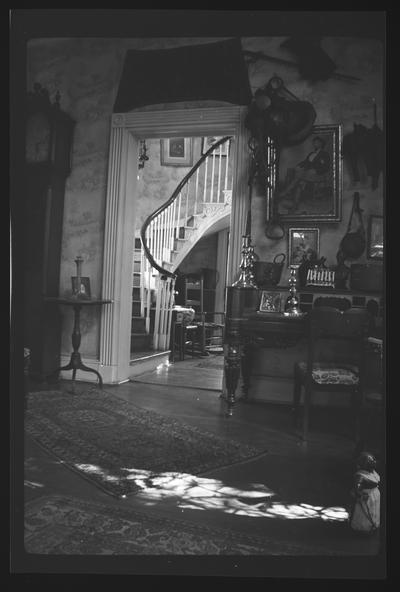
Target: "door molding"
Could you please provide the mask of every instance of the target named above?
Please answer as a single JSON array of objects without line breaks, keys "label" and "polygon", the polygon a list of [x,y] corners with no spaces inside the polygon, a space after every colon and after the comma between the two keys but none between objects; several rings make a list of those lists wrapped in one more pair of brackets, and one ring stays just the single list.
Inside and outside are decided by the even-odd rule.
[{"label": "door molding", "polygon": [[104,382],[109,384],[120,383],[129,379],[131,316],[131,296],[133,261],[138,151],[138,139],[181,136],[234,135],[234,172],[228,262],[228,285],[233,281],[239,269],[242,237],[245,227],[247,205],[248,151],[247,144],[248,134],[244,124],[247,108],[235,105],[200,109],[183,108],[178,110],[141,111],[112,114],[108,169],[105,217],[102,297],[114,301],[111,305],[103,307],[101,312],[99,366]]}]

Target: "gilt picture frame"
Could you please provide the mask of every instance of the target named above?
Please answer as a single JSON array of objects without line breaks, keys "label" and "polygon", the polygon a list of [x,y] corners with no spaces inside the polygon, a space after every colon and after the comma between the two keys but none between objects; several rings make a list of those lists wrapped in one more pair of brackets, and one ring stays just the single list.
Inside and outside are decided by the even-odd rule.
[{"label": "gilt picture frame", "polygon": [[191,138],[175,137],[177,138],[160,139],[160,163],[164,166],[176,166],[189,167],[193,166],[193,139]]},{"label": "gilt picture frame", "polygon": [[328,223],[341,221],[342,212],[342,126],[338,124],[313,126],[311,133],[302,143],[292,146],[282,147],[276,167],[277,171],[277,180],[273,193],[273,199],[268,200],[269,214],[272,218],[272,211],[277,214],[283,223],[287,222],[310,223],[308,222]]},{"label": "gilt picture frame", "polygon": [[281,292],[264,290],[261,292],[261,296],[259,308],[259,313],[281,313]]},{"label": "gilt picture frame", "polygon": [[288,259],[287,257],[288,267],[299,267],[303,260],[304,256],[312,250],[318,259],[319,255],[319,251],[320,233],[319,228],[314,227],[312,228],[289,228],[288,233]]}]

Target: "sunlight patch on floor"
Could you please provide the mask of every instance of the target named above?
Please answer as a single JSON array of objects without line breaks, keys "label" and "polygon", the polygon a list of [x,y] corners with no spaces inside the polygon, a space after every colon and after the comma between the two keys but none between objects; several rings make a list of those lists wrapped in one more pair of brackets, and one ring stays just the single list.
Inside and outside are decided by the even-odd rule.
[{"label": "sunlight patch on floor", "polygon": [[40,488],[44,487],[44,484],[35,482],[34,481],[24,480],[24,486],[28,487],[33,489]]},{"label": "sunlight patch on floor", "polygon": [[119,478],[110,474],[106,471],[95,465],[91,464],[85,464],[75,463],[75,467],[85,473],[92,474],[100,475],[105,480],[111,482],[118,482]]},{"label": "sunlight patch on floor", "polygon": [[244,489],[236,487],[227,486],[220,480],[194,476],[190,474],[173,472],[155,473],[150,471],[124,468],[129,474],[128,479],[135,479],[135,484],[141,488],[141,492],[137,495],[149,505],[154,505],[158,501],[170,499],[176,502],[178,507],[182,509],[217,510],[232,514],[243,516],[292,519],[319,519],[325,521],[343,521],[348,519],[348,512],[343,507],[330,507],[316,506],[304,503],[290,504],[271,500],[276,494],[261,483],[251,483]]}]

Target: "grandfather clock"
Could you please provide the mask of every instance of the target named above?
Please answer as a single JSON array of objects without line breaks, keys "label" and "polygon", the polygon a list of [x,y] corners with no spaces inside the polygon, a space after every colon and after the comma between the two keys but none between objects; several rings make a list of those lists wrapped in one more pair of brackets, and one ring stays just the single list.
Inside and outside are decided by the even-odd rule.
[{"label": "grandfather clock", "polygon": [[60,264],[64,203],[65,184],[71,168],[70,160],[73,134],[75,122],[59,107],[60,96],[58,92],[53,103],[50,100],[48,91],[35,83],[33,92],[28,93],[27,100],[25,167],[26,171],[26,188],[23,201],[24,249],[24,347],[31,349],[30,368],[30,376],[42,379],[59,366],[61,339],[61,320],[58,307],[44,302],[44,296],[59,296]]}]

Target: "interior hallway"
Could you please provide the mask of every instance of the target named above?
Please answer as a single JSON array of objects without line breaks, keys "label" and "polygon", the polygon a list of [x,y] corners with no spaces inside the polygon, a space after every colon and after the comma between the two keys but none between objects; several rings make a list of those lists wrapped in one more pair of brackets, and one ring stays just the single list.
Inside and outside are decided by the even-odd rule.
[{"label": "interior hallway", "polygon": [[[214,355],[207,358],[190,358],[135,377],[134,381],[117,386],[103,386],[105,390],[124,400],[144,408],[176,419],[206,431],[265,449],[267,454],[243,463],[211,471],[204,475],[212,488],[214,482],[233,489],[223,498],[210,500],[194,493],[181,495],[170,488],[164,491],[150,489],[123,499],[117,499],[105,493],[80,475],[71,471],[40,447],[28,436],[25,442],[25,502],[51,494],[68,495],[114,506],[140,508],[163,515],[242,532],[270,537],[274,542],[270,553],[283,555],[376,556],[383,548],[383,528],[372,536],[361,537],[351,531],[345,520],[352,480],[354,443],[349,436],[350,430],[344,410],[313,409],[313,426],[307,451],[303,449],[293,427],[290,407],[282,405],[238,401],[232,418],[225,417],[225,401],[220,397],[222,380],[222,357]],[[71,389],[71,381],[60,381],[58,388]],[[31,390],[43,390],[43,385],[32,385]],[[257,491],[256,498],[245,494],[250,490]]]}]

